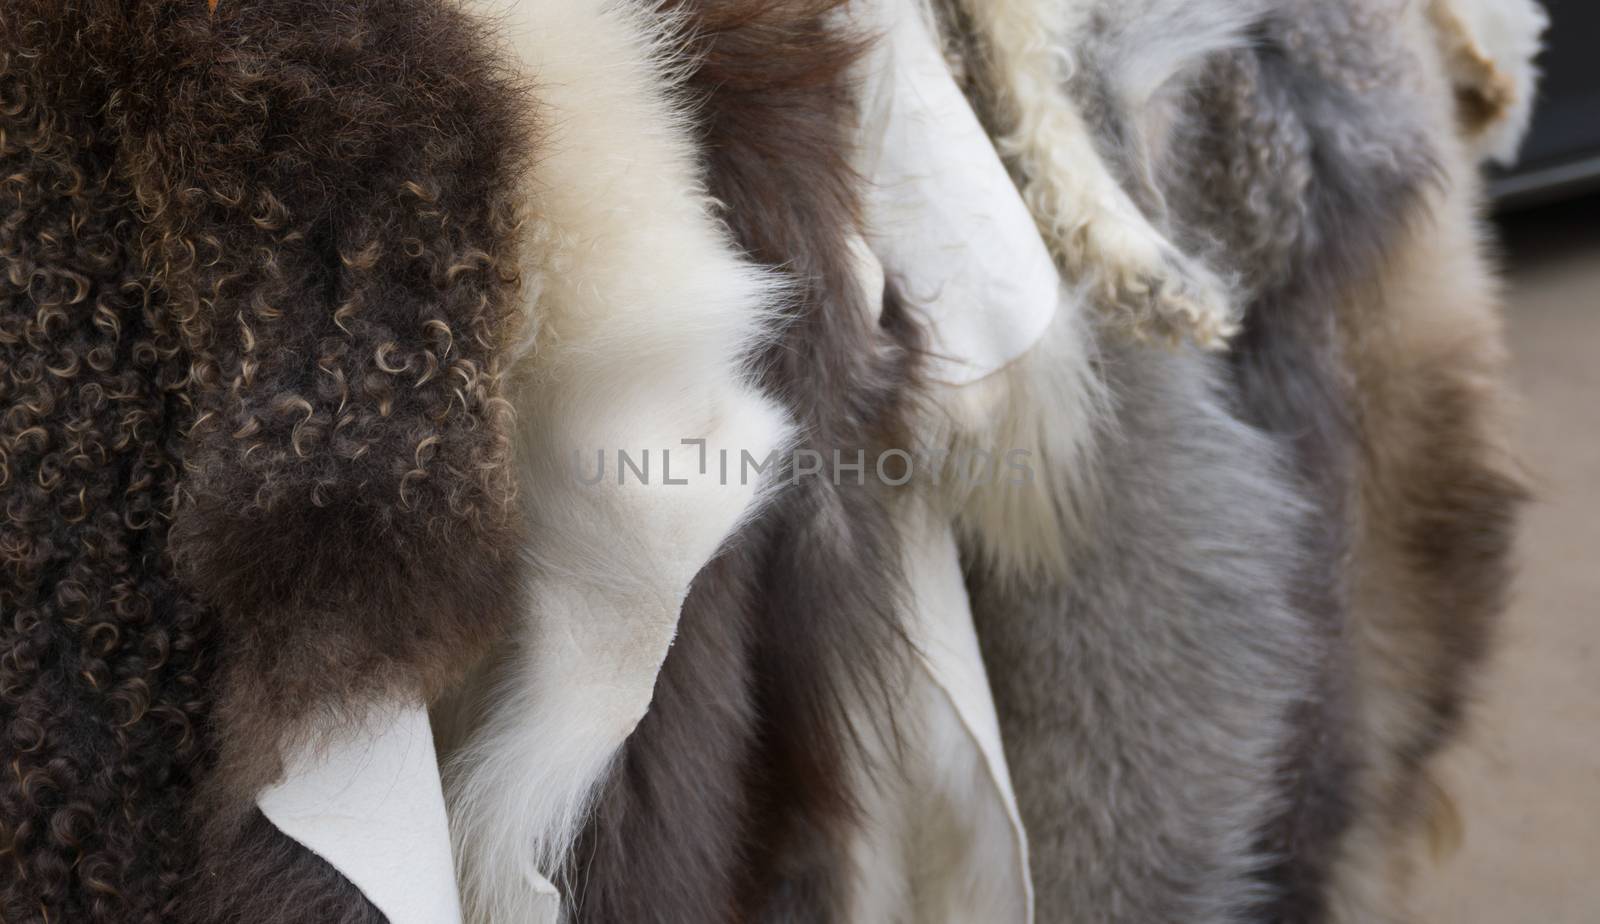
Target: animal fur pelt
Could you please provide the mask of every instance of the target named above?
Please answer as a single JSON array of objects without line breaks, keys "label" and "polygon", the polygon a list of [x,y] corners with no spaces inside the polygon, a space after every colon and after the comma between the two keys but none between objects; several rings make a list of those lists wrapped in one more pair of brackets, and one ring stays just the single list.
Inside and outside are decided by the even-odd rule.
[{"label": "animal fur pelt", "polygon": [[[515,293],[515,227],[508,204],[523,135],[517,93],[496,76],[475,28],[442,3],[302,0],[239,4],[66,2],[9,4],[0,19],[7,210],[4,224],[5,496],[6,725],[13,776],[0,819],[9,865],[0,905],[8,921],[377,920],[382,917],[326,865],[266,825],[250,804],[313,717],[341,716],[379,698],[422,699],[466,666],[509,614],[518,591],[507,550],[522,541],[512,513],[499,358]],[[269,882],[279,887],[269,908],[258,900]]]},{"label": "animal fur pelt", "polygon": [[1166,197],[1181,222],[1215,238],[1254,296],[1236,356],[1242,401],[1255,419],[1293,444],[1303,474],[1316,487],[1329,529],[1318,554],[1340,571],[1320,577],[1349,608],[1334,661],[1324,666],[1321,708],[1306,716],[1304,740],[1290,764],[1297,807],[1269,837],[1279,856],[1280,920],[1402,920],[1404,896],[1385,887],[1407,866],[1403,847],[1431,799],[1425,766],[1458,725],[1468,679],[1483,657],[1490,625],[1504,603],[1511,518],[1521,492],[1500,442],[1501,351],[1492,290],[1476,236],[1472,174],[1448,121],[1453,101],[1413,8],[1383,0],[1346,0],[1340,3],[1283,2],[1258,25],[1256,45],[1215,62],[1193,104],[1203,135],[1173,143],[1173,169]]},{"label": "animal fur pelt", "polygon": [[[1236,280],[1249,309],[1233,360],[1239,409],[1287,447],[1318,511],[1307,537],[1312,555],[1299,583],[1298,609],[1314,618],[1323,644],[1314,697],[1299,708],[1297,741],[1285,756],[1287,812],[1265,832],[1267,850],[1279,860],[1266,882],[1277,899],[1265,912],[1273,920],[1316,921],[1331,907],[1338,920],[1395,920],[1403,901],[1387,887],[1404,863],[1397,849],[1428,799],[1424,765],[1459,721],[1465,679],[1481,657],[1486,631],[1503,597],[1509,524],[1520,491],[1499,445],[1499,346],[1489,282],[1474,238],[1470,173],[1444,117],[1452,102],[1414,9],[1384,0],[1319,3],[1279,0],[1246,19],[1249,47],[1211,49],[1203,58],[1164,61],[1169,76],[1132,96],[1119,81],[1141,49],[1160,48],[1167,19],[1122,5],[1090,17],[1073,56],[1083,65],[1067,85],[1139,200],[1174,238]],[[1450,453],[1426,454],[1414,434],[1427,432]]]},{"label": "animal fur pelt", "polygon": [[107,58],[113,36],[85,34],[86,9],[19,1],[0,13],[0,173],[5,177],[0,239],[0,502],[0,725],[6,774],[0,783],[0,917],[7,921],[159,924],[175,912],[179,881],[192,870],[197,851],[185,834],[185,804],[206,766],[215,620],[174,577],[166,558],[166,523],[180,474],[182,433],[194,416],[180,398],[187,365],[174,316],[137,253],[136,201],[98,116],[113,86],[86,63]]},{"label": "animal fur pelt", "polygon": [[[1049,574],[1020,576],[993,568],[995,536],[967,530],[974,608],[1024,816],[1041,919],[1233,921],[1260,912],[1266,901],[1258,879],[1271,858],[1258,835],[1281,811],[1280,760],[1297,734],[1291,720],[1315,698],[1318,667],[1333,651],[1314,616],[1322,589],[1311,585],[1309,563],[1322,554],[1318,522],[1302,515],[1306,486],[1282,466],[1285,449],[1237,418],[1225,369],[1192,356],[1167,357],[1121,343],[1116,324],[1099,331],[1109,356],[1101,372],[1114,416],[1099,428],[1075,497],[1060,502],[1079,511],[1079,531],[1062,535],[1063,558]],[[1173,234],[1149,171],[1166,141],[1173,100],[1183,100],[1208,56],[1244,45],[1259,4],[1218,3],[1046,4],[945,7],[966,54],[976,102],[1001,129],[1018,118],[1019,99],[1031,110],[1068,109],[1094,155],[1167,237]],[[1040,20],[1056,22],[1054,55],[1076,63],[1070,75],[1028,97],[1004,96],[1017,49],[1003,35]],[[1145,669],[1131,682],[1124,669],[1154,656],[1194,670],[1173,670],[1154,684]],[[1237,555],[1199,553],[1182,537],[1210,532]],[[1223,780],[1233,791],[1195,799],[1194,779]],[[1179,491],[1146,516],[1133,517],[1153,492]],[[1027,171],[1051,166],[1019,162],[1019,184],[1031,182]],[[1211,265],[1206,250],[1186,249],[1200,265]],[[1275,537],[1270,548],[1251,541],[1262,534]],[[1174,574],[1171,583],[1137,575]],[[1247,499],[1274,498],[1258,508]]]},{"label": "animal fur pelt", "polygon": [[[846,900],[844,845],[855,813],[851,782],[857,737],[848,715],[851,702],[873,697],[902,644],[898,624],[898,548],[881,486],[823,475],[786,482],[763,517],[737,536],[728,551],[699,576],[685,606],[680,636],[663,667],[650,712],[637,727],[597,807],[570,880],[579,920],[691,922],[839,920]],[[691,37],[687,88],[698,101],[699,140],[709,162],[707,183],[740,247],[790,280],[790,320],[756,363],[763,389],[779,398],[804,430],[799,449],[851,457],[897,444],[914,363],[916,334],[892,300],[878,317],[879,292],[862,292],[852,240],[857,226],[857,179],[847,165],[853,113],[849,68],[858,46],[837,21],[838,0],[684,0],[667,5]]]},{"label": "animal fur pelt", "polygon": [[[764,240],[747,234],[739,242],[757,261],[741,258],[714,211],[688,100],[705,90],[683,84],[716,57],[683,55],[697,13],[601,0],[528,1],[500,11],[498,21],[525,75],[538,86],[548,134],[524,195],[533,229],[529,259],[539,336],[519,367],[517,467],[524,481],[528,515],[541,534],[529,549],[532,602],[511,644],[460,697],[464,704],[440,712],[451,823],[468,916],[477,923],[550,919],[710,921],[728,914],[738,896],[733,867],[746,818],[725,803],[744,796],[744,750],[756,729],[749,703],[748,619],[765,613],[749,596],[759,579],[746,566],[768,477],[741,472],[746,452],[759,462],[787,442],[789,412],[759,391],[749,365],[772,336],[772,320],[785,298],[808,304],[808,293],[754,263],[777,264],[800,255],[768,256]],[[620,470],[594,484],[579,483],[568,451],[612,453],[673,452],[678,482],[626,483]],[[830,216],[772,216],[773,226],[831,228]],[[712,169],[710,185],[725,200],[736,194]],[[721,24],[737,38],[748,7]],[[557,910],[540,877],[553,881],[566,906]],[[824,48],[808,50],[808,61],[827,61]],[[700,438],[702,457],[681,442]],[[725,94],[739,91],[730,67]],[[726,544],[725,558],[699,574]]]},{"label": "animal fur pelt", "polygon": [[1326,873],[1359,804],[1357,770],[1363,757],[1354,738],[1356,629],[1349,607],[1351,557],[1363,453],[1357,385],[1349,364],[1350,346],[1338,336],[1339,302],[1374,276],[1385,248],[1415,215],[1434,164],[1431,146],[1418,124],[1418,107],[1382,5],[1361,1],[1333,4],[1279,3],[1255,25],[1256,44],[1211,59],[1169,142],[1170,157],[1153,170],[1183,236],[1238,278],[1249,308],[1233,357],[1240,403],[1248,417],[1290,447],[1301,477],[1317,501],[1310,558],[1301,589],[1304,608],[1315,616],[1326,645],[1315,698],[1299,710],[1296,741],[1285,756],[1288,809],[1265,833],[1265,843],[1278,861],[1266,877],[1276,896],[1269,919],[1312,921],[1324,912]]},{"label": "animal fur pelt", "polygon": [[[1239,409],[1291,451],[1302,484],[1320,509],[1301,537],[1312,555],[1301,564],[1294,609],[1314,619],[1321,653],[1311,696],[1296,707],[1296,737],[1283,739],[1286,811],[1265,830],[1264,854],[1280,861],[1266,879],[1275,901],[1262,912],[1274,920],[1313,920],[1329,899],[1324,883],[1342,851],[1353,819],[1397,812],[1399,804],[1367,802],[1363,782],[1368,766],[1388,760],[1364,736],[1360,715],[1376,695],[1360,671],[1372,652],[1355,648],[1364,623],[1346,613],[1351,581],[1370,553],[1351,536],[1358,523],[1372,521],[1355,503],[1375,477],[1362,412],[1368,400],[1354,357],[1370,352],[1370,332],[1342,322],[1345,302],[1370,295],[1385,255],[1421,212],[1436,163],[1425,94],[1398,38],[1399,5],[1353,0],[1345,3],[1227,3],[1166,9],[1171,4],[1057,4],[1056,15],[1071,18],[1067,55],[1079,65],[1065,85],[1098,139],[1100,150],[1159,227],[1235,281],[1249,308],[1234,362]],[[1504,493],[1479,509],[1488,524],[1503,521]],[[1035,844],[1035,869],[1050,865],[1050,844]],[[1027,789],[1027,765],[1018,760],[1019,788]],[[1046,915],[1052,898],[1046,885],[1039,899]],[[1376,372],[1366,381],[1388,387]]]},{"label": "animal fur pelt", "polygon": [[[874,687],[878,666],[896,646],[894,533],[874,487],[823,476],[784,485],[763,517],[745,527],[697,579],[684,606],[679,636],[661,669],[649,712],[633,731],[604,787],[571,868],[557,871],[575,919],[683,921],[830,918],[844,900],[838,869],[852,802],[849,789],[853,736],[844,711],[851,690]],[[890,439],[910,361],[909,330],[890,307],[885,331],[858,283],[851,233],[856,224],[854,179],[845,162],[851,115],[847,70],[856,47],[831,25],[832,2],[745,3],[693,0],[671,9],[691,40],[687,89],[700,100],[700,139],[709,161],[708,184],[739,244],[760,263],[782,268],[791,285],[791,319],[756,364],[762,383],[805,426],[804,450],[869,451]]]},{"label": "animal fur pelt", "polygon": [[1437,177],[1418,204],[1419,218],[1395,239],[1369,289],[1349,291],[1340,307],[1340,334],[1355,376],[1366,456],[1359,499],[1352,593],[1358,641],[1358,724],[1365,762],[1359,784],[1363,810],[1342,846],[1330,890],[1333,921],[1411,921],[1406,888],[1424,836],[1447,842],[1454,812],[1431,775],[1439,752],[1458,735],[1509,591],[1515,522],[1526,493],[1509,439],[1505,346],[1499,316],[1500,292],[1486,259],[1475,151],[1457,135],[1446,64],[1439,59],[1420,10],[1410,7],[1399,21],[1398,35],[1417,66],[1422,127],[1435,142]]},{"label": "animal fur pelt", "polygon": [[1020,579],[979,566],[968,576],[975,618],[1029,839],[1040,921],[1242,921],[1261,896],[1253,881],[1264,864],[1257,833],[1278,808],[1275,759],[1289,738],[1292,708],[1307,696],[1309,666],[1319,654],[1310,626],[1292,604],[1305,504],[1295,492],[1272,441],[1231,415],[1221,365],[1191,352],[1175,353],[1109,339],[1100,362],[1115,411],[1098,439],[1099,471],[1086,532],[1069,537],[1070,576],[1047,580]]}]

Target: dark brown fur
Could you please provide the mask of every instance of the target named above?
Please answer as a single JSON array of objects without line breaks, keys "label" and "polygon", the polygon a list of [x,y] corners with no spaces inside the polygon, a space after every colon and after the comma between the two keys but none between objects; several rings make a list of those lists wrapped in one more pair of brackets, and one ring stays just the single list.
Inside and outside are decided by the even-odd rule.
[{"label": "dark brown fur", "polygon": [[165,299],[144,267],[132,233],[136,212],[131,187],[118,175],[115,142],[98,120],[112,87],[97,65],[117,30],[91,31],[82,10],[17,0],[0,11],[0,287],[0,716],[0,920],[19,923],[162,924],[176,911],[177,887],[196,857],[183,823],[185,801],[205,764],[214,659],[211,617],[175,579],[166,560],[166,523],[175,498],[185,430],[194,416],[184,387],[187,359]]},{"label": "dark brown fur", "polygon": [[[12,770],[0,796],[0,848],[15,871],[0,889],[5,921],[373,920],[376,914],[325,865],[263,825],[249,805],[313,716],[344,715],[377,696],[424,697],[465,666],[516,607],[515,530],[498,357],[515,306],[515,229],[510,208],[524,140],[517,94],[483,53],[477,26],[432,0],[278,0],[226,3],[15,0],[0,15],[0,127],[7,180],[0,324],[7,416],[0,430],[5,475],[4,714]],[[202,873],[186,806],[214,833]],[[339,917],[293,904],[300,894],[343,905]],[[266,881],[281,884],[276,903],[253,896]]]},{"label": "dark brown fur", "polygon": [[[568,886],[581,920],[683,922],[832,920],[843,886],[835,876],[854,806],[847,771],[857,754],[845,704],[854,695],[871,693],[883,665],[900,651],[896,544],[879,487],[811,477],[790,488],[696,580],[649,712],[632,736],[577,856],[587,859]],[[912,368],[913,331],[892,305],[877,328],[860,290],[846,236],[857,224],[856,179],[845,160],[854,128],[849,69],[858,47],[828,23],[838,0],[684,0],[668,5],[686,14],[700,57],[689,84],[699,102],[711,191],[723,204],[737,242],[758,262],[783,269],[798,285],[792,321],[759,363],[763,385],[783,400],[807,433],[801,448],[869,452],[894,441]]]}]

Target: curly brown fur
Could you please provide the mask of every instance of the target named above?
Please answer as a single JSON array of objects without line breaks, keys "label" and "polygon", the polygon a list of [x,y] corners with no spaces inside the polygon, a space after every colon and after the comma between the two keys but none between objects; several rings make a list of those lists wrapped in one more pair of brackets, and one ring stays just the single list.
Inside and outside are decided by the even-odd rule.
[{"label": "curly brown fur", "polygon": [[[193,876],[197,835],[183,826],[196,815],[225,837],[209,846],[207,862],[251,870],[251,842],[228,843],[304,719],[382,695],[423,696],[466,663],[513,607],[517,588],[504,549],[514,548],[497,357],[512,306],[514,229],[507,204],[522,149],[518,96],[478,50],[481,36],[451,8],[427,0],[349,3],[289,0],[221,6],[158,1],[21,2],[0,16],[6,182],[4,315],[6,560],[7,710],[17,789],[5,798],[1,840],[19,874],[4,887],[6,920],[175,920],[258,885],[248,877]],[[274,877],[311,877],[288,892],[350,889],[326,866],[289,858]],[[303,909],[278,902],[273,915],[304,921]]]},{"label": "curly brown fur", "polygon": [[159,924],[172,918],[176,885],[194,860],[183,822],[186,796],[204,765],[211,671],[211,620],[173,577],[166,559],[166,528],[181,464],[182,434],[194,416],[185,388],[187,359],[165,296],[155,288],[131,232],[138,212],[131,188],[117,175],[114,142],[97,119],[113,89],[98,63],[118,31],[111,22],[94,29],[81,11],[19,0],[0,15],[0,296],[0,637],[0,920],[22,924],[75,921],[91,924]]},{"label": "curly brown fur", "polygon": [[[571,875],[578,920],[684,922],[829,919],[842,900],[837,870],[853,808],[847,771],[858,750],[845,710],[851,694],[872,689],[884,660],[896,657],[901,640],[896,613],[898,552],[879,487],[808,477],[781,492],[765,515],[731,543],[731,550],[699,576],[684,609],[681,633],[663,668],[650,711],[633,734],[577,854],[589,861]],[[807,437],[799,448],[852,453],[893,442],[902,411],[899,398],[911,376],[913,332],[891,305],[880,327],[858,283],[847,235],[857,226],[855,179],[845,161],[853,111],[847,71],[857,49],[830,21],[838,0],[684,0],[668,4],[698,37],[689,87],[698,95],[711,192],[722,203],[735,238],[758,262],[782,269],[796,284],[792,322],[758,362],[762,382],[803,424]]]},{"label": "curly brown fur", "polygon": [[147,223],[144,230],[191,355],[190,382],[199,417],[190,433],[171,549],[189,583],[219,610],[226,654],[218,717],[222,782],[247,796],[276,776],[276,755],[307,715],[383,696],[422,697],[460,670],[510,615],[516,601],[515,528],[499,353],[515,306],[515,239],[510,205],[522,143],[515,96],[480,50],[477,28],[447,6],[417,2],[281,0],[222,6],[212,18],[152,3],[134,20],[154,46],[135,92],[112,115]]}]

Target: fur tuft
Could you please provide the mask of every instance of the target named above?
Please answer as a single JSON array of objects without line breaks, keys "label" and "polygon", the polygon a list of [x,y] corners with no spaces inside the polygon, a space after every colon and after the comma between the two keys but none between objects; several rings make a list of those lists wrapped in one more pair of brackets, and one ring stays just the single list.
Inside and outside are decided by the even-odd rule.
[{"label": "fur tuft", "polygon": [[[1200,15],[1171,0],[1113,7],[1102,3],[1091,16],[1086,4],[1061,4],[1029,0],[962,0],[962,23],[973,32],[983,100],[1001,151],[1012,165],[1021,191],[1067,277],[1080,281],[1117,326],[1145,336],[1171,341],[1190,336],[1203,346],[1218,347],[1238,329],[1228,281],[1178,248],[1146,217],[1097,149],[1091,127],[1079,109],[1060,92],[1066,82],[1088,72],[1107,81],[1118,105],[1140,112],[1172,74],[1217,48],[1239,43],[1242,17]],[[1079,61],[1073,51],[1093,46],[1076,41],[1080,31],[1093,28],[1110,34],[1102,46],[1120,55],[1111,61]],[[1153,43],[1117,42],[1117,29],[1155,21],[1171,26]],[[1139,39],[1151,39],[1150,29],[1140,29]]]}]

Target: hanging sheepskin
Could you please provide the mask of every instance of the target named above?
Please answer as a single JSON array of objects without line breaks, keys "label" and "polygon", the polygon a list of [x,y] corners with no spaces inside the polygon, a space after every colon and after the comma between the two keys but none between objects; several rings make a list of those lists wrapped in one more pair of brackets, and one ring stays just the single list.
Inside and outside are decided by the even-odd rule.
[{"label": "hanging sheepskin", "polygon": [[383,915],[325,862],[276,831],[253,806],[257,794],[280,777],[286,756],[384,703],[421,703],[456,677],[517,612],[522,521],[514,513],[502,355],[514,332],[516,226],[509,194],[526,147],[519,96],[490,65],[478,27],[441,3],[295,0],[208,5],[198,2],[22,2],[0,13],[0,142],[7,188],[0,304],[6,416],[0,427],[4,521],[3,641],[7,775],[0,798],[0,830],[9,872],[0,879],[0,916],[17,921],[380,921]]}]

